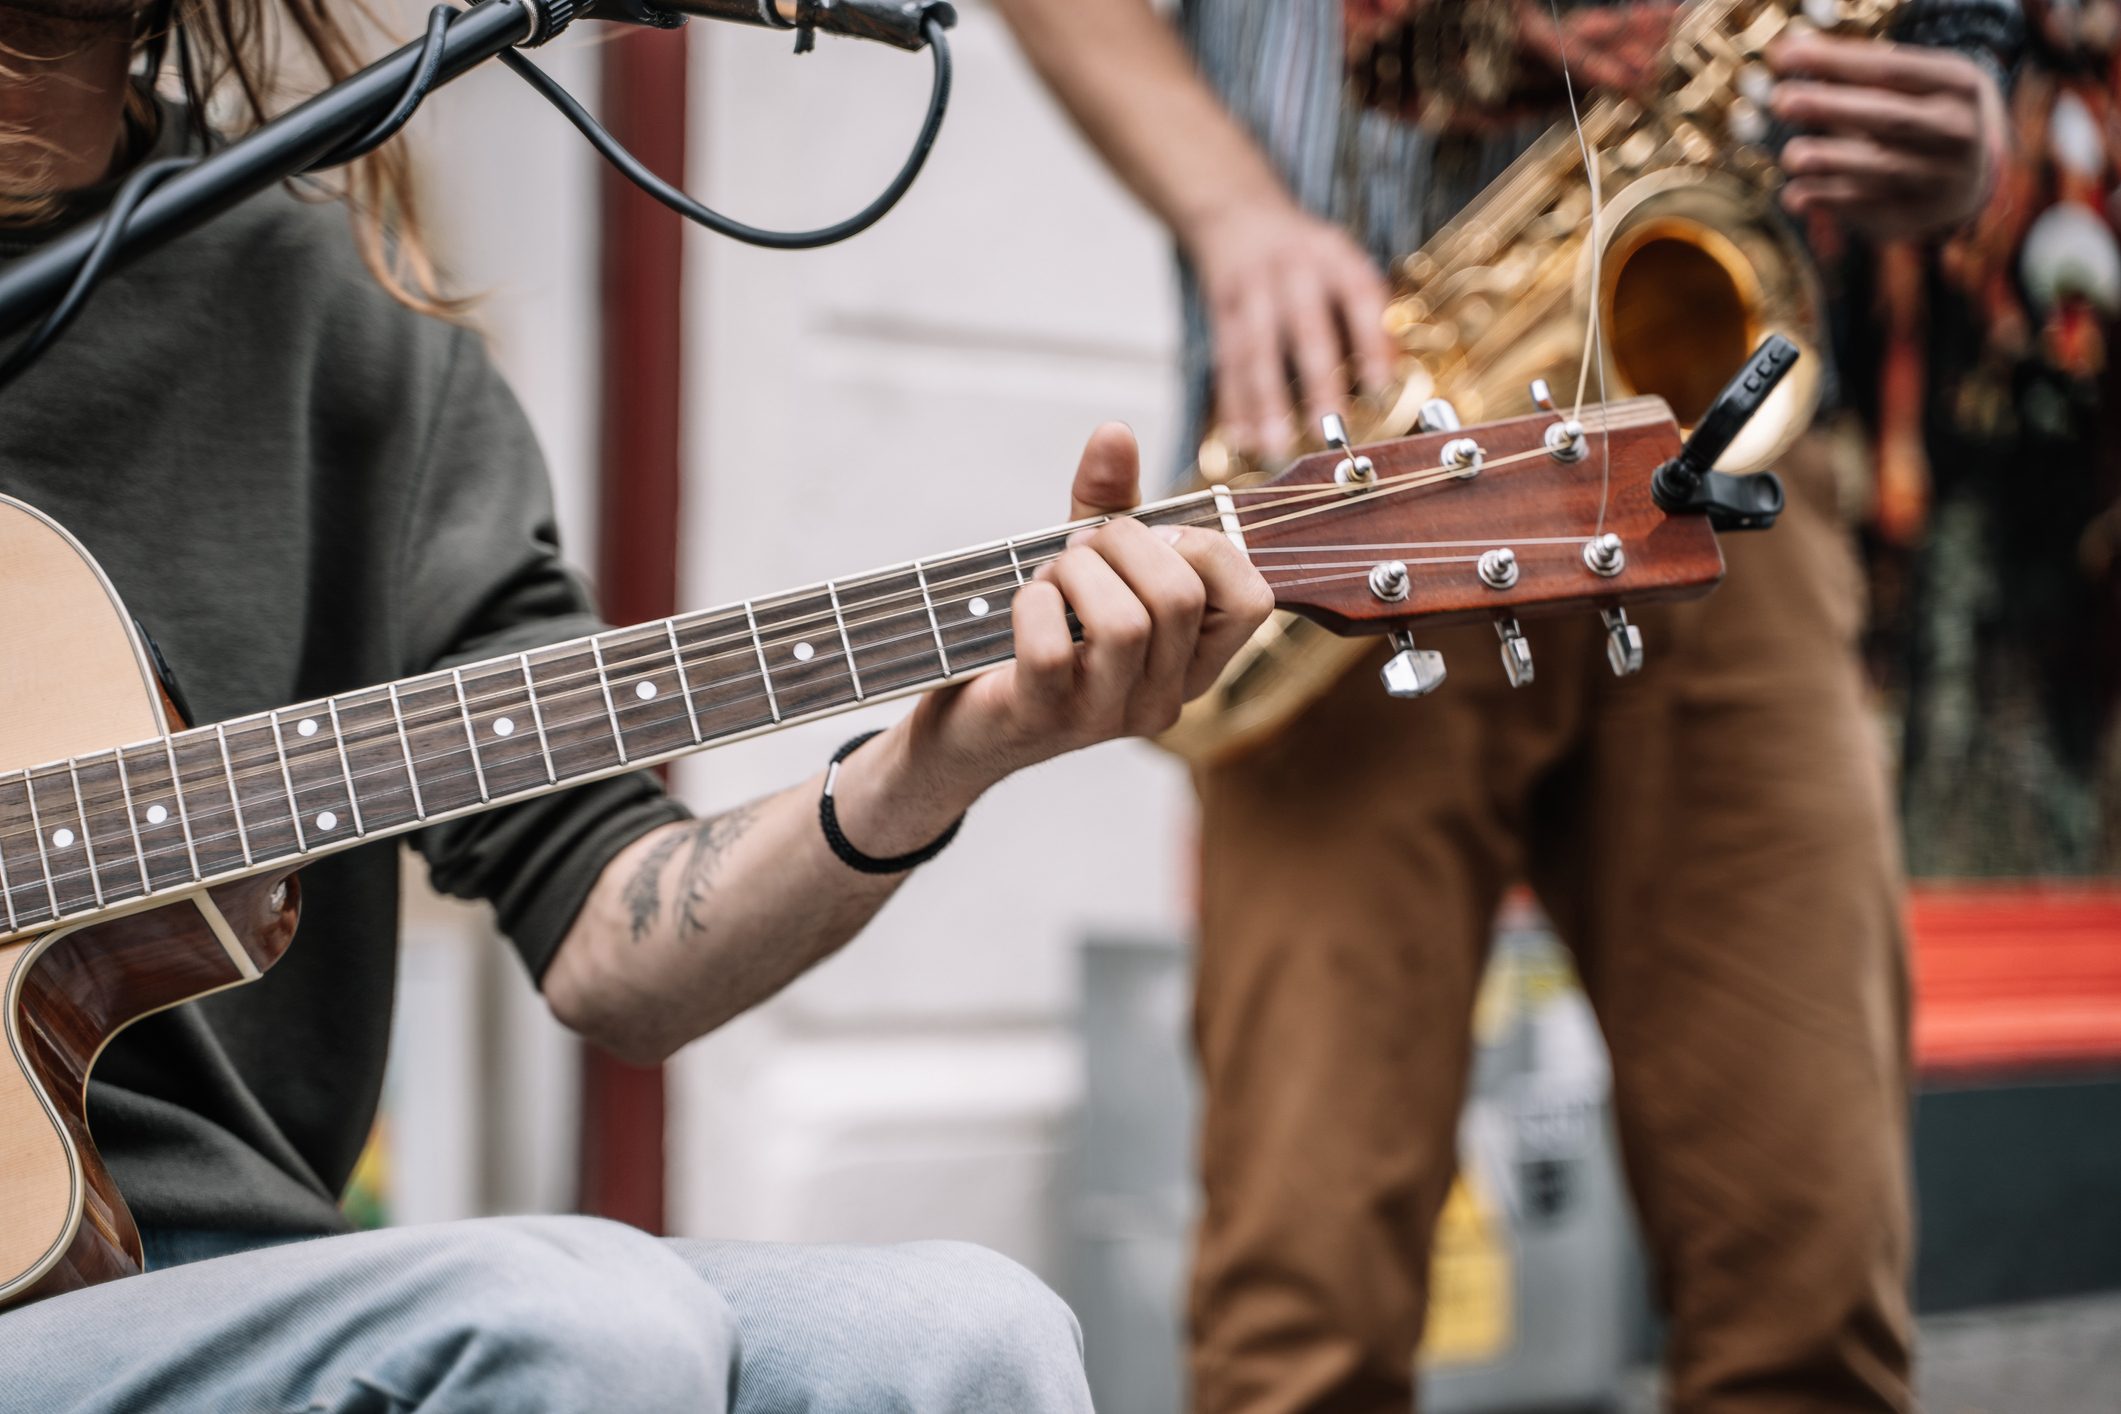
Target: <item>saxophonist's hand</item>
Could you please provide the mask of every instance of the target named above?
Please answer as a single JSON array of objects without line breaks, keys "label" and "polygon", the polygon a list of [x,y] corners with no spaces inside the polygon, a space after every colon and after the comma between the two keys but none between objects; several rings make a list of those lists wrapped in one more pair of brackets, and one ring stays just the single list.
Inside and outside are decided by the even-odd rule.
[{"label": "saxophonist's hand", "polygon": [[1962,54],[1873,40],[1842,39],[1806,33],[1775,45],[1768,60],[1779,77],[1771,103],[1773,115],[1801,130],[1785,147],[1781,162],[1788,177],[1783,202],[1793,214],[1826,213],[1867,234],[1884,239],[1918,238],[1946,232],[1976,215],[1987,197],[2003,148],[2003,103],[1989,71]]},{"label": "saxophonist's hand", "polygon": [[1196,268],[1210,323],[1219,426],[1242,451],[1273,455],[1286,451],[1297,437],[1289,388],[1293,372],[1306,422],[1313,426],[1326,412],[1345,412],[1351,382],[1370,388],[1384,388],[1393,376],[1393,350],[1382,323],[1389,293],[1385,278],[1349,236],[1276,193],[1232,204],[1178,230],[1181,243]]}]

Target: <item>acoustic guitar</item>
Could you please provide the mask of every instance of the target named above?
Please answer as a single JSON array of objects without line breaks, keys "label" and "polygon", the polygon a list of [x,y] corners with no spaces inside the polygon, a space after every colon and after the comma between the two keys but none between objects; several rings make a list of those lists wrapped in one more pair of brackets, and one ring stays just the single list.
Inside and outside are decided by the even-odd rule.
[{"label": "acoustic guitar", "polygon": [[[1011,595],[1087,521],[803,589],[196,727],[179,721],[132,619],[95,563],[64,528],[17,500],[0,498],[0,911],[0,1026],[0,1306],[139,1272],[140,1237],[86,1126],[86,1084],[101,1047],[137,1018],[259,977],[293,942],[299,909],[298,870],[310,859],[825,715],[959,681],[1009,660]],[[1303,459],[1272,485],[1183,495],[1129,513],[1148,523],[1208,526],[1230,535],[1273,584],[1279,604],[1345,633],[1400,633],[1386,687],[1409,696],[1436,685],[1442,664],[1403,637],[1413,621],[1496,620],[1513,674],[1530,675],[1517,618],[1587,604],[1606,613],[1616,670],[1632,670],[1641,652],[1625,603],[1704,594],[1723,573],[1715,532],[1704,515],[1665,513],[1651,497],[1652,475],[1681,445],[1670,409],[1654,398],[1588,408],[1579,427],[1551,413]]]}]

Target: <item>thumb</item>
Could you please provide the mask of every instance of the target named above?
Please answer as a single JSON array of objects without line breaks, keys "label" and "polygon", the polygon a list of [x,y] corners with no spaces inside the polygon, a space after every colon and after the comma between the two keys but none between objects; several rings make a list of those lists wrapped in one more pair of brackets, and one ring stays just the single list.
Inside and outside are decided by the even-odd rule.
[{"label": "thumb", "polygon": [[1087,440],[1072,486],[1070,520],[1128,510],[1139,503],[1139,449],[1131,428],[1117,421],[1100,425]]}]

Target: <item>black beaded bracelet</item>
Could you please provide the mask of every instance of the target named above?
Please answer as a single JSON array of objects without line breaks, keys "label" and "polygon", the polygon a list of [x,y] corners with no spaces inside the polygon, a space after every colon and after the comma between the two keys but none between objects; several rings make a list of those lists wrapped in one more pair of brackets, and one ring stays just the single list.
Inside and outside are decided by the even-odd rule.
[{"label": "black beaded bracelet", "polygon": [[840,747],[830,759],[819,803],[819,820],[825,839],[835,855],[850,868],[866,874],[887,875],[906,872],[933,859],[953,841],[963,823],[963,815],[954,821],[931,843],[915,851],[887,858],[877,858],[860,851],[845,836],[838,822],[834,800],[836,780],[840,765],[864,744],[882,733],[873,730],[856,736]]}]

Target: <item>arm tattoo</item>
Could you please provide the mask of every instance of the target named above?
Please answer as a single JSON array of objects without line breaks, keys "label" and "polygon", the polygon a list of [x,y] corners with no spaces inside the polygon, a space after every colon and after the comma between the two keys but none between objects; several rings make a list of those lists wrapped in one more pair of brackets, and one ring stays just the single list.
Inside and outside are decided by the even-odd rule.
[{"label": "arm tattoo", "polygon": [[701,823],[692,835],[691,848],[680,874],[680,935],[691,937],[704,936],[707,930],[705,905],[726,850],[745,834],[755,822],[757,814],[755,805],[746,804]]},{"label": "arm tattoo", "polygon": [[662,917],[661,875],[682,847],[688,848],[678,878],[678,933],[681,938],[703,937],[707,931],[706,906],[726,849],[748,831],[757,818],[756,805],[744,805],[696,824],[689,832],[673,831],[657,843],[644,857],[623,891],[633,942],[638,943],[646,939]]},{"label": "arm tattoo", "polygon": [[660,882],[662,872],[683,842],[683,835],[673,830],[654,845],[642,859],[635,874],[624,889],[623,898],[628,910],[632,940],[637,944],[644,939],[658,918],[661,909]]}]

